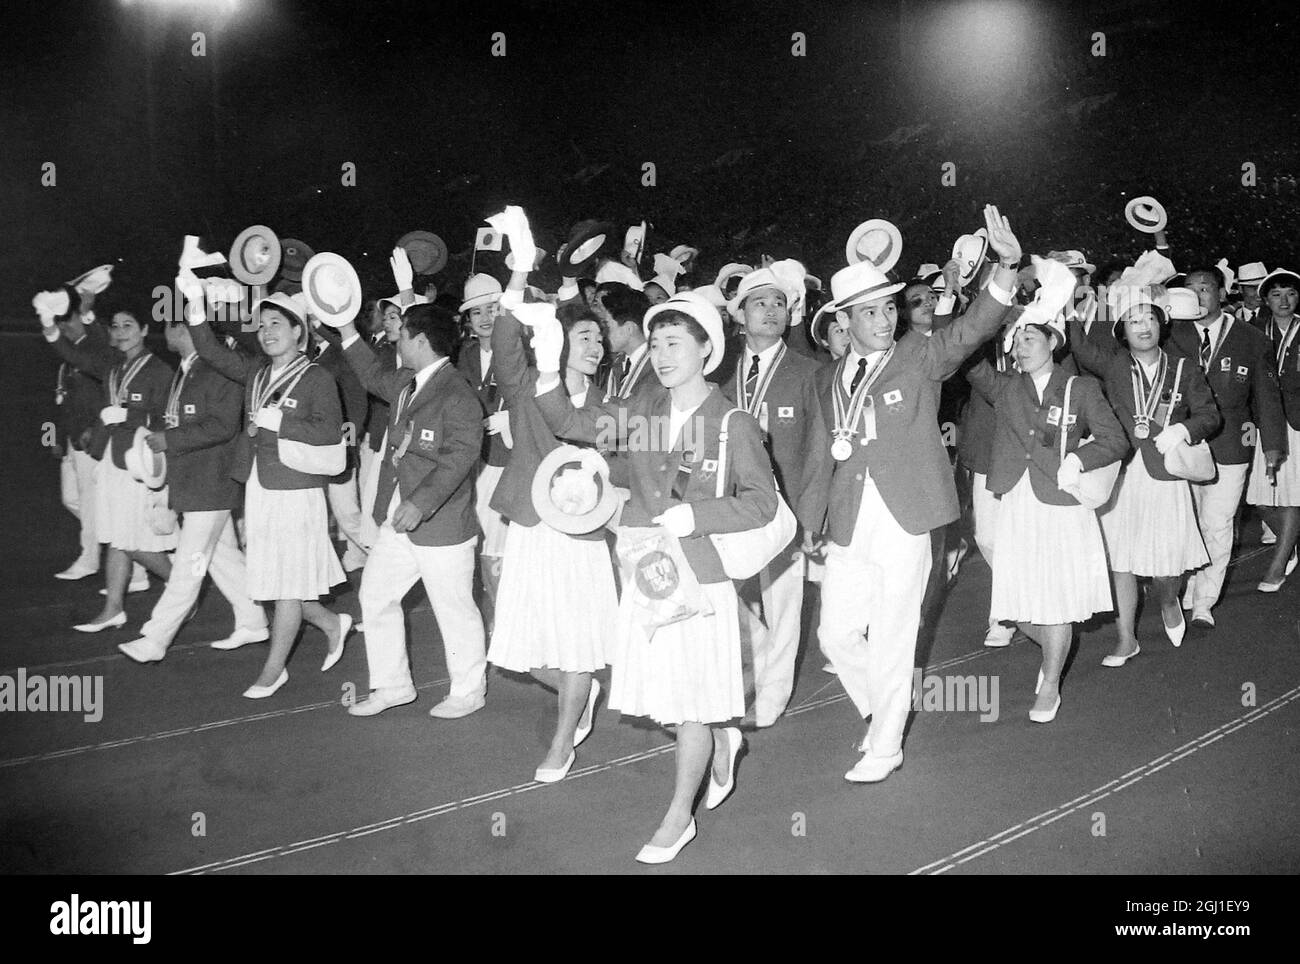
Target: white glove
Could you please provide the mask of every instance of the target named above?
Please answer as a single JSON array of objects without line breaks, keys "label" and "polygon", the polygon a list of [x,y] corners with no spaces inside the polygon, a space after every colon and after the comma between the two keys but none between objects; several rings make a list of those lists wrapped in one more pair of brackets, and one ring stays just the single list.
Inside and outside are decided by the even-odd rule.
[{"label": "white glove", "polygon": [[389,260],[395,283],[399,292],[412,291],[414,274],[407,252],[399,246],[394,248],[393,253]]},{"label": "white glove", "polygon": [[1166,428],[1157,435],[1154,440],[1158,452],[1163,455],[1180,444],[1190,444],[1190,434],[1184,423],[1177,423]]},{"label": "white glove", "polygon": [[580,290],[574,279],[564,278],[556,296],[557,302],[563,302],[575,299],[580,296]]},{"label": "white glove", "polygon": [[280,430],[283,413],[279,408],[267,406],[258,410],[254,419],[255,424],[259,427],[278,433]]},{"label": "white glove", "polygon": [[126,410],[124,406],[110,405],[101,409],[100,416],[102,423],[107,426],[123,423],[126,419]]},{"label": "white glove", "polygon": [[537,250],[526,215],[522,208],[516,205],[509,205],[502,211],[485,219],[494,228],[508,237],[513,258],[512,270],[531,270],[537,259]]},{"label": "white glove", "polygon": [[688,537],[695,529],[695,520],[692,506],[688,503],[683,503],[671,507],[660,515],[652,519],[652,523],[661,525],[672,535],[678,538]]},{"label": "white glove", "polygon": [[243,299],[243,286],[231,279],[219,278],[207,278],[202,281],[202,285],[209,303],[214,304],[224,303],[233,304],[240,303]]},{"label": "white glove", "polygon": [[1072,453],[1066,455],[1059,465],[1056,479],[1058,488],[1064,490],[1078,483],[1082,472],[1082,464],[1076,453]]},{"label": "white glove", "polygon": [[61,290],[56,292],[44,291],[38,293],[32,300],[32,304],[40,319],[43,327],[53,327],[55,323],[54,317],[68,313],[70,306],[70,300],[66,291]]},{"label": "white glove", "polygon": [[539,374],[559,373],[559,362],[564,343],[564,332],[557,318],[554,306],[543,303],[531,303],[520,305],[513,309],[512,313],[520,323],[532,328],[533,332],[532,344]]},{"label": "white glove", "polygon": [[510,425],[508,411],[502,410],[488,416],[485,420],[487,434],[494,436],[499,435],[507,448],[513,448],[513,440]]},{"label": "white glove", "polygon": [[190,325],[196,325],[202,323],[206,318],[206,311],[204,305],[204,293],[202,284],[189,267],[183,267],[179,272],[175,281],[176,288],[180,291],[184,299],[186,319]]}]

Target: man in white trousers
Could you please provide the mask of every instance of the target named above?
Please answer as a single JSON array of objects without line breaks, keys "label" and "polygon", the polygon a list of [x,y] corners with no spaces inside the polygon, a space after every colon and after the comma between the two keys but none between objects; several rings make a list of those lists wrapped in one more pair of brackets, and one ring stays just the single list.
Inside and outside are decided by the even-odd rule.
[{"label": "man in white trousers", "polygon": [[1186,274],[1185,286],[1196,294],[1202,317],[1174,322],[1170,338],[1188,358],[1198,359],[1223,418],[1222,429],[1208,441],[1218,469],[1215,480],[1191,485],[1198,521],[1211,563],[1189,575],[1182,608],[1192,611],[1191,624],[1206,629],[1216,626],[1212,610],[1221,593],[1234,541],[1234,520],[1245,489],[1247,475],[1257,445],[1263,449],[1267,468],[1276,468],[1287,449],[1286,424],[1271,346],[1266,335],[1223,309],[1222,276],[1213,268],[1195,267]]},{"label": "man in white trousers", "polygon": [[931,565],[930,531],[959,517],[956,489],[937,420],[938,393],[933,386],[951,375],[979,345],[997,333],[1010,306],[1021,250],[1009,224],[992,205],[984,209],[990,242],[1001,261],[991,281],[961,318],[928,338],[911,331],[895,341],[898,312],[894,296],[901,288],[868,260],[849,266],[833,275],[831,309],[850,332],[850,348],[842,360],[818,372],[819,396],[831,443],[828,454],[833,461],[828,497],[826,569],[823,583],[819,641],[859,713],[872,721],[860,748],[864,756],[845,776],[850,782],[879,782],[903,764],[902,739],[911,706],[912,680],[922,599]]},{"label": "man in white trousers", "polygon": [[451,684],[449,695],[429,711],[431,716],[450,720],[471,714],[486,705],[486,647],[482,618],[473,598],[475,551],[480,530],[475,509],[475,476],[483,435],[481,402],[467,380],[449,362],[459,335],[454,315],[439,306],[418,303],[403,311],[398,349],[404,368],[388,371],[349,322],[341,327],[343,353],[367,391],[389,402],[390,415],[373,516],[381,528],[363,571],[360,593],[369,675],[370,696],[349,708],[350,715],[370,716],[417,699],[408,659],[401,601],[418,579],[424,583],[443,641]]},{"label": "man in white trousers", "polygon": [[180,517],[180,532],[167,585],[137,639],[117,647],[127,656],[140,663],[161,661],[198,598],[205,575],[209,576],[234,609],[235,629],[229,637],[210,644],[216,649],[229,649],[269,639],[265,610],[248,596],[245,559],[236,539],[230,512],[242,501],[241,486],[230,477],[235,438],[242,425],[243,387],[226,378],[196,355],[188,326],[183,319],[166,327],[167,346],[182,359],[169,391],[165,429],[151,433],[146,442],[153,451],[166,453],[169,505]]},{"label": "man in white trousers", "polygon": [[[746,274],[727,308],[742,326],[745,342],[732,379],[724,386],[725,395],[756,418],[763,431],[779,488],[801,526],[793,542],[757,575],[757,589],[762,598],[763,621],[749,620],[753,661],[755,726],[772,726],[785,710],[793,690],[802,622],[801,618],[807,565],[803,534],[820,532],[825,517],[827,488],[831,471],[826,452],[829,444],[815,384],[818,362],[788,348],[784,339],[788,326],[801,320],[805,272],[799,262],[783,261]],[[747,584],[742,590],[742,599],[751,592],[755,587]]]}]

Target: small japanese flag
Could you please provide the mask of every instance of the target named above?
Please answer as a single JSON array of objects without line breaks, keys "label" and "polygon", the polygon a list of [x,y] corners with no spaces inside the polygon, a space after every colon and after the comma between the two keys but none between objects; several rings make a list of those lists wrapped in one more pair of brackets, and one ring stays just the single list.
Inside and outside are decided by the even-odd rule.
[{"label": "small japanese flag", "polygon": [[475,246],[476,250],[502,251],[503,235],[493,227],[484,227],[477,230]]}]

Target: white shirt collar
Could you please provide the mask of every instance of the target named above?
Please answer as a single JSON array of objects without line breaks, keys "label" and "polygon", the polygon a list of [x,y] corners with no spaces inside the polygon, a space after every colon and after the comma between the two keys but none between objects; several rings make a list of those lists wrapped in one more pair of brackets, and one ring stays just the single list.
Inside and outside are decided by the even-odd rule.
[{"label": "white shirt collar", "polygon": [[[767,348],[757,353],[757,356],[760,360],[760,371],[766,370],[774,358],[783,342],[779,339]],[[746,345],[744,362],[747,371],[752,364],[752,360],[756,354]]]},{"label": "white shirt collar", "polygon": [[632,353],[626,356],[629,365],[629,369],[636,366],[641,357],[648,351],[648,342],[643,341]]},{"label": "white shirt collar", "polygon": [[193,352],[181,360],[181,367],[183,372],[188,373],[192,368],[198,356],[197,352]]},{"label": "white shirt collar", "polygon": [[435,372],[449,362],[449,359],[444,357],[437,360],[416,373],[413,383],[414,387],[411,396],[412,398],[421,391]]}]

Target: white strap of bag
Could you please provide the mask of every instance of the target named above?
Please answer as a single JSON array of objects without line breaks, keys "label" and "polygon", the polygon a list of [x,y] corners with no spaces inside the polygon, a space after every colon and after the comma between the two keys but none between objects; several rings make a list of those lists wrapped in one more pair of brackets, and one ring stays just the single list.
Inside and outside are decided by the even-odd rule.
[{"label": "white strap of bag", "polygon": [[1059,437],[1059,460],[1062,464],[1066,456],[1069,408],[1071,395],[1071,388],[1076,376],[1070,376],[1067,380],[1064,396]]},{"label": "white strap of bag", "polygon": [[726,466],[728,431],[728,425],[731,415],[741,409],[733,408],[725,413],[720,427],[716,491],[716,498],[724,498],[724,493],[726,474]]},{"label": "white strap of bag", "polygon": [[1181,374],[1185,360],[1180,358],[1176,368],[1175,381],[1168,406],[1167,405],[1163,426],[1164,428],[1168,428],[1171,415],[1178,396],[1178,389],[1181,379]]}]

